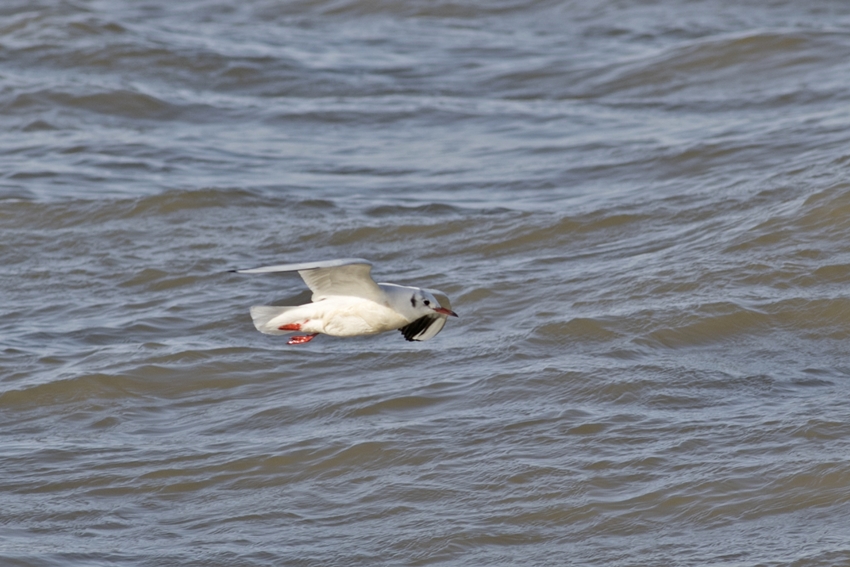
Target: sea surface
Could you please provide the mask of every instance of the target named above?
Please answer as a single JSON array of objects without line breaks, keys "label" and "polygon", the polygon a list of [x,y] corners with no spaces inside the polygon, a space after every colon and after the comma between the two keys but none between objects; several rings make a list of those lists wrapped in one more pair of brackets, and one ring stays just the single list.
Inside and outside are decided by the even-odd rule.
[{"label": "sea surface", "polygon": [[[191,567],[432,565],[459,566],[850,566],[850,4],[844,1],[256,0],[5,0],[0,6],[0,561],[2,567]],[[348,340],[324,336],[300,347],[254,331],[248,312],[250,305],[310,300],[298,274],[234,274],[231,268],[347,257],[369,258],[377,280],[441,289],[460,316],[429,342],[409,343],[397,332]]]}]

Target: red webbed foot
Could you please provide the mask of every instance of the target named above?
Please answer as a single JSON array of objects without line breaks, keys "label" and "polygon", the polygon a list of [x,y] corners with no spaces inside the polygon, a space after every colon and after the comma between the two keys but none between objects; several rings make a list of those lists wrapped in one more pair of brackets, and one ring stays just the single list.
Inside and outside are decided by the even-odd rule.
[{"label": "red webbed foot", "polygon": [[320,333],[315,333],[308,335],[292,336],[287,343],[289,345],[303,344],[311,341],[315,337]]}]

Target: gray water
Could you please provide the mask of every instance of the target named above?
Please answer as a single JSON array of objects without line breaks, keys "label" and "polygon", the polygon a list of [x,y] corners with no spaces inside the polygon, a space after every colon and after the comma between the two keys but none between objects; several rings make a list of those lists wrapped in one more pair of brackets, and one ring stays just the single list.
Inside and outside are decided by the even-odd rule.
[{"label": "gray water", "polygon": [[[651,566],[850,566],[850,43],[850,5],[844,2],[585,2],[315,1],[13,0],[0,6],[0,562],[4,566],[556,565]],[[246,275],[227,273],[232,268],[355,256],[371,259],[377,280],[443,289],[460,315],[430,342],[408,343],[396,332],[350,340],[323,336],[301,347],[254,331],[248,312],[250,305],[310,298],[296,274]]]}]

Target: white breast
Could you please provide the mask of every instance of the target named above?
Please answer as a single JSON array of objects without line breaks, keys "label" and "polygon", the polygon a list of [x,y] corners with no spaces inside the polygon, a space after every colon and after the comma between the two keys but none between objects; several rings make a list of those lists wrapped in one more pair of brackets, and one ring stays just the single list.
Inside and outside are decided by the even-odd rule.
[{"label": "white breast", "polygon": [[312,308],[309,316],[310,320],[303,325],[303,330],[307,332],[318,332],[341,337],[380,333],[400,328],[410,322],[406,317],[384,304],[356,297],[331,297],[308,305]]}]

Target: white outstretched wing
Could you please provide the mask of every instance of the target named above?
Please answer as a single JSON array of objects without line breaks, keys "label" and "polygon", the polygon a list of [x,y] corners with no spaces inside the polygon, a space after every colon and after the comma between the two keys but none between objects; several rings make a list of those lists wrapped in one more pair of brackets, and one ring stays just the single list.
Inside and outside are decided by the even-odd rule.
[{"label": "white outstretched wing", "polygon": [[371,262],[357,258],[343,259],[303,263],[274,265],[233,271],[240,273],[264,273],[297,271],[313,293],[312,301],[319,301],[331,296],[351,296],[380,301],[383,297],[383,292],[371,277]]}]

